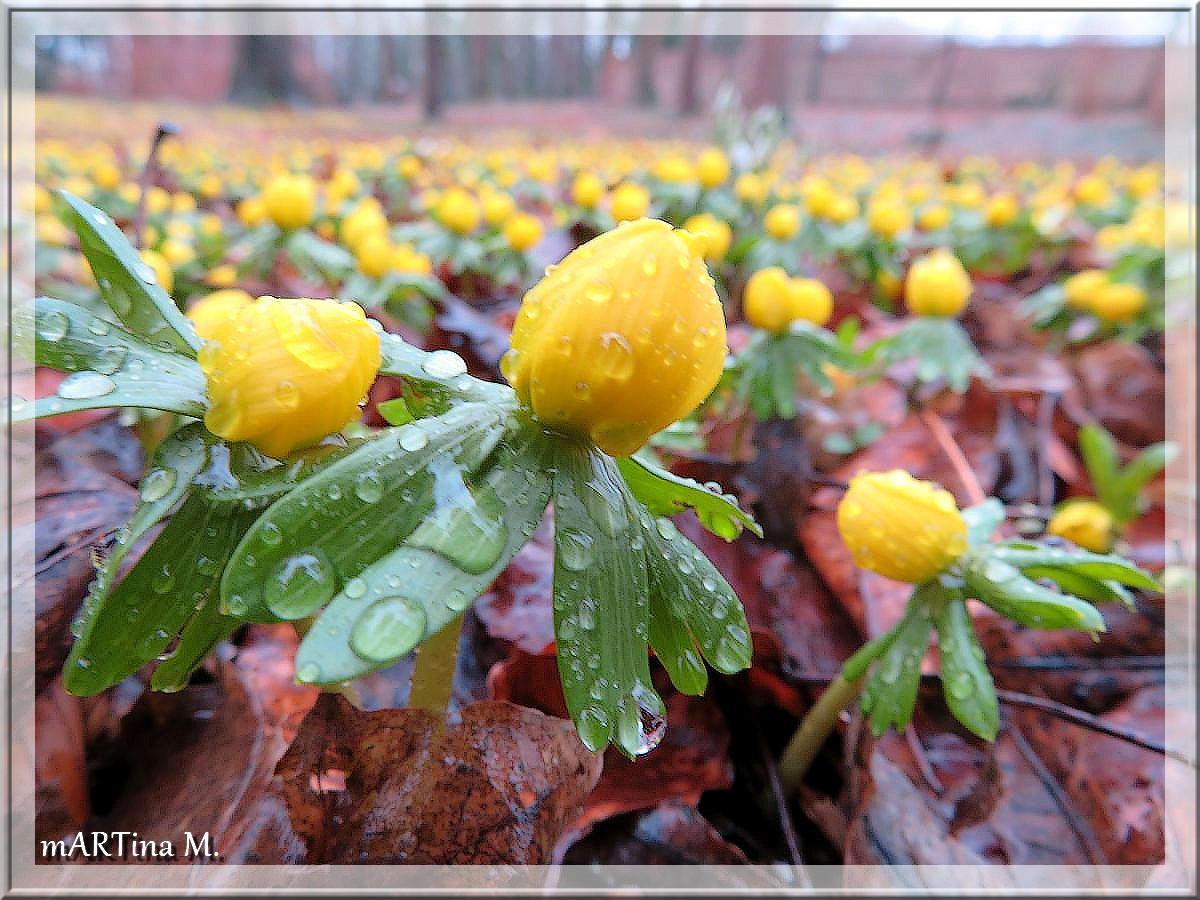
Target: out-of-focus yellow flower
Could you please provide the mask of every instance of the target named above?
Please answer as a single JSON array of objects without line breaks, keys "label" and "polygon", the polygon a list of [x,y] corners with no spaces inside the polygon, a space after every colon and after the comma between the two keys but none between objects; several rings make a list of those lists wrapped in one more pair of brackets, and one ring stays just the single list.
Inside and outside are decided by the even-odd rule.
[{"label": "out-of-focus yellow flower", "polygon": [[924,231],[933,231],[941,229],[947,226],[950,220],[950,209],[943,204],[936,203],[923,208],[917,216],[917,226]]},{"label": "out-of-focus yellow flower", "polygon": [[1134,284],[1119,282],[1106,282],[1095,291],[1091,298],[1090,309],[1102,321],[1112,324],[1122,324],[1135,318],[1146,305],[1147,297],[1142,288]]},{"label": "out-of-focus yellow flower", "polygon": [[72,231],[58,219],[48,215],[38,216],[36,227],[36,236],[37,242],[54,246],[64,246],[68,245],[72,236]]},{"label": "out-of-focus yellow flower", "polygon": [[833,297],[827,286],[817,279],[809,278],[792,278],[789,285],[789,295],[792,320],[804,320],[819,326],[825,325],[833,314]]},{"label": "out-of-focus yellow flower", "polygon": [[1078,500],[1065,503],[1052,517],[1046,526],[1046,533],[1063,538],[1084,549],[1099,553],[1106,553],[1112,548],[1115,526],[1114,520],[1106,508],[1096,501],[1086,500]]},{"label": "out-of-focus yellow flower", "polygon": [[1095,233],[1094,242],[1097,248],[1110,253],[1115,252],[1129,243],[1129,231],[1126,225],[1112,224],[1101,228]]},{"label": "out-of-focus yellow flower", "polygon": [[265,186],[262,196],[266,214],[279,228],[290,229],[305,227],[312,222],[316,208],[316,184],[310,176],[298,174],[281,174],[272,178]]},{"label": "out-of-focus yellow flower", "polygon": [[616,187],[612,193],[610,210],[614,220],[618,223],[640,219],[646,215],[650,204],[650,195],[646,188],[634,182],[624,182]]},{"label": "out-of-focus yellow flower", "polygon": [[438,198],[436,208],[436,217],[446,227],[457,234],[464,235],[473,231],[480,225],[481,211],[478,203],[472,195],[462,188],[455,186],[447,190]]},{"label": "out-of-focus yellow flower", "polygon": [[212,338],[203,345],[197,359],[208,380],[209,410],[204,419],[209,430],[227,440],[249,442],[268,455],[280,459],[335,432],[359,415],[359,404],[376,377],[381,361],[379,337],[357,304],[325,300],[261,298],[239,309],[235,316],[218,326]]},{"label": "out-of-focus yellow flower", "polygon": [[181,192],[172,195],[171,200],[171,211],[178,214],[183,214],[195,211],[197,207],[196,199],[189,194]]},{"label": "out-of-focus yellow flower", "polygon": [[1002,228],[1012,223],[1017,217],[1020,207],[1016,198],[1012,193],[1005,192],[994,195],[990,198],[985,207],[984,214],[987,225],[993,228]]},{"label": "out-of-focus yellow flower", "polygon": [[503,234],[510,247],[517,252],[522,252],[534,246],[541,240],[543,233],[543,228],[539,219],[532,215],[525,213],[519,213],[510,217],[504,224]]},{"label": "out-of-focus yellow flower", "polygon": [[735,181],[734,190],[737,199],[752,206],[759,206],[765,201],[768,190],[768,184],[762,176],[751,172],[746,172],[739,175]]},{"label": "out-of-focus yellow flower", "polygon": [[860,473],[853,478],[837,509],[836,518],[839,531],[858,566],[895,580],[913,584],[928,582],[943,572],[967,550],[967,525],[950,493],[928,482],[920,481],[903,469],[888,472]]},{"label": "out-of-focus yellow flower", "polygon": [[1109,205],[1114,197],[1110,184],[1101,176],[1094,174],[1089,174],[1081,177],[1076,183],[1074,189],[1074,197],[1076,201],[1087,206],[1100,207],[1105,207]]},{"label": "out-of-focus yellow flower", "polygon": [[172,293],[174,285],[174,279],[172,267],[163,255],[151,249],[141,250],[140,256],[143,262],[151,268],[157,282],[168,294]]},{"label": "out-of-focus yellow flower", "polygon": [[209,200],[214,199],[220,196],[224,190],[224,186],[221,178],[218,174],[209,172],[202,176],[198,185],[201,196]]},{"label": "out-of-focus yellow flower", "polygon": [[1093,299],[1102,286],[1108,283],[1108,275],[1106,271],[1101,269],[1089,269],[1078,272],[1066,279],[1062,285],[1067,302],[1071,307],[1081,310],[1087,310],[1091,308]]},{"label": "out-of-focus yellow flower", "polygon": [[354,251],[360,243],[370,235],[386,235],[388,223],[380,204],[374,197],[362,199],[342,220],[339,229],[339,235],[342,242],[346,247]]},{"label": "out-of-focus yellow flower", "polygon": [[496,227],[506,222],[513,214],[516,208],[516,203],[509,194],[499,191],[490,191],[482,196],[482,207],[484,220],[489,226]]},{"label": "out-of-focus yellow flower", "polygon": [[418,252],[409,244],[402,244],[393,247],[389,263],[391,270],[400,273],[405,273],[427,275],[432,272],[432,263],[428,256]]},{"label": "out-of-focus yellow flower", "polygon": [[192,303],[187,310],[187,317],[192,323],[198,336],[205,341],[213,340],[222,328],[236,317],[242,308],[250,304],[254,300],[246,291],[238,289],[225,289],[216,291]]},{"label": "out-of-focus yellow flower", "polygon": [[110,161],[104,161],[95,166],[92,171],[91,176],[97,187],[107,191],[113,191],[121,184],[122,174],[118,166]]},{"label": "out-of-focus yellow flower", "polygon": [[903,287],[903,283],[899,276],[888,269],[880,269],[875,278],[875,284],[881,296],[890,301],[895,301],[899,296]]},{"label": "out-of-focus yellow flower", "polygon": [[187,242],[174,238],[169,238],[163,242],[160,248],[160,252],[172,268],[178,268],[187,264],[194,260],[196,255],[193,247]]},{"label": "out-of-focus yellow flower", "polygon": [[231,264],[223,264],[212,268],[208,271],[205,281],[210,285],[217,288],[229,288],[234,286],[237,282],[237,272],[235,267]]},{"label": "out-of-focus yellow flower", "polygon": [[201,235],[208,239],[219,237],[223,232],[223,224],[221,219],[216,213],[206,213],[200,219],[199,226]]},{"label": "out-of-focus yellow flower", "polygon": [[835,194],[830,200],[824,217],[836,224],[844,224],[856,218],[859,214],[859,204],[853,196],[846,194]]},{"label": "out-of-focus yellow flower", "polygon": [[1150,196],[1154,192],[1161,190],[1161,175],[1158,168],[1152,165],[1145,165],[1134,170],[1129,176],[1127,182],[1127,189],[1133,197],[1140,199]]},{"label": "out-of-focus yellow flower", "polygon": [[959,260],[949,250],[937,249],[916,260],[909,269],[905,285],[905,301],[910,311],[918,315],[954,317],[961,313],[966,306],[973,288],[971,279]]},{"label": "out-of-focus yellow flower", "polygon": [[[171,206],[171,194],[161,187],[156,185],[150,187],[146,193],[146,209],[149,214],[154,215],[161,215],[169,210]],[[76,190],[72,193],[79,193]]]},{"label": "out-of-focus yellow flower", "polygon": [[604,195],[605,189],[604,185],[597,176],[590,172],[579,172],[572,183],[572,199],[575,204],[585,209],[594,209]]},{"label": "out-of-focus yellow flower", "polygon": [[389,269],[392,256],[392,246],[385,233],[373,232],[363,237],[357,244],[354,251],[356,260],[361,271],[370,278],[381,278]]},{"label": "out-of-focus yellow flower", "polygon": [[614,456],[627,456],[641,447],[653,434],[692,411],[710,393],[719,378],[727,350],[723,311],[695,238],[659,220],[643,219],[621,225],[576,249],[525,295],[512,335],[512,348],[502,360],[502,370],[524,405],[549,427],[587,436],[602,450]]},{"label": "out-of-focus yellow flower", "polygon": [[397,168],[400,175],[406,180],[411,180],[417,176],[422,170],[423,167],[420,158],[410,155],[406,155],[400,159]]},{"label": "out-of-focus yellow flower", "polygon": [[707,213],[699,213],[688,218],[684,224],[684,229],[703,241],[703,251],[705,259],[711,262],[715,262],[723,259],[732,241],[732,231],[729,224]]},{"label": "out-of-focus yellow flower", "polygon": [[743,310],[746,320],[755,327],[774,333],[785,331],[793,319],[793,308],[791,280],[783,267],[773,266],[756,271],[748,279],[743,292]]},{"label": "out-of-focus yellow flower", "polygon": [[720,148],[712,147],[701,152],[696,165],[696,173],[702,188],[711,189],[721,186],[728,178],[730,173],[730,163],[725,153]]},{"label": "out-of-focus yellow flower", "polygon": [[661,159],[654,165],[653,172],[654,176],[660,180],[668,183],[683,184],[695,181],[695,170],[689,161],[681,156],[671,155]]},{"label": "out-of-focus yellow flower", "polygon": [[238,201],[235,212],[240,222],[248,228],[253,228],[265,222],[268,217],[265,204],[261,196],[250,196]]},{"label": "out-of-focus yellow flower", "polygon": [[769,210],[764,219],[764,228],[769,235],[778,240],[787,240],[793,237],[798,233],[800,225],[800,215],[797,207],[790,204],[779,204]]},{"label": "out-of-focus yellow flower", "polygon": [[874,200],[870,204],[868,210],[868,225],[874,233],[886,239],[893,239],[899,234],[909,228],[911,224],[911,214],[902,201],[883,198]]}]

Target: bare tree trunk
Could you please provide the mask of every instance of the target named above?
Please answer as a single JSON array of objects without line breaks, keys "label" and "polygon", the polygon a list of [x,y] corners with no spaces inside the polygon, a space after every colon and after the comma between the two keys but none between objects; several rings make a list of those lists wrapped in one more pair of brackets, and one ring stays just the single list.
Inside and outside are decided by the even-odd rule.
[{"label": "bare tree trunk", "polygon": [[307,99],[307,94],[295,77],[291,62],[292,40],[291,35],[272,35],[246,34],[238,37],[235,52],[235,69],[229,98],[236,102],[255,105],[290,102]]},{"label": "bare tree trunk", "polygon": [[636,102],[638,106],[647,108],[657,106],[657,94],[655,78],[655,51],[661,39],[659,35],[637,35],[634,42],[634,51],[636,74]]},{"label": "bare tree trunk", "polygon": [[684,116],[691,116],[700,112],[699,87],[698,82],[703,45],[703,36],[699,34],[690,34],[686,37],[680,74],[679,93],[679,115]]},{"label": "bare tree trunk", "polygon": [[423,107],[425,118],[432,121],[438,119],[443,111],[444,101],[445,58],[444,39],[441,35],[427,34],[424,41],[425,49],[425,73],[422,87],[423,91]]},{"label": "bare tree trunk", "polygon": [[486,34],[475,34],[468,37],[469,48],[470,95],[476,99],[482,99],[490,96],[491,88],[488,68],[490,47],[495,39]]}]

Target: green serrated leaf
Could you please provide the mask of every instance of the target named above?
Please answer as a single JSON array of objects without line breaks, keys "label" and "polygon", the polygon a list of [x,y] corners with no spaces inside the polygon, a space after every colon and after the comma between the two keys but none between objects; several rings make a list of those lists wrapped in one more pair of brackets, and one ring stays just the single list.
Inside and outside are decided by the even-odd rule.
[{"label": "green serrated leaf", "polygon": [[918,316],[913,319],[899,332],[882,345],[879,352],[888,364],[915,357],[919,360],[916,377],[920,382],[929,383],[942,378],[955,393],[965,393],[972,375],[989,376],[990,370],[957,320],[951,318]]},{"label": "green serrated leaf", "polygon": [[206,381],[197,363],[185,355],[154,347],[142,339],[80,307],[50,298],[41,298],[14,313],[13,340],[16,347],[33,347],[37,364],[75,373],[62,383],[56,396],[39,399],[32,403],[14,399],[12,417],[14,422],[90,409],[124,407],[155,409],[201,418],[207,410]]},{"label": "green serrated leaf", "polygon": [[183,655],[158,681],[160,685],[177,686],[221,635],[229,633],[239,623],[218,613],[216,593],[220,573],[237,542],[258,513],[230,504],[215,504],[202,494],[192,493],[131,571],[107,594],[88,600],[93,605],[84,618],[80,634],[64,667],[64,686],[75,695],[92,695],[111,687],[166,652],[176,638],[194,622],[186,641],[181,640],[177,651]]},{"label": "green serrated leaf", "polygon": [[530,537],[543,515],[551,494],[551,479],[547,473],[546,442],[535,428],[522,428],[500,445],[495,462],[483,476],[477,475],[464,484],[464,489],[442,497],[442,502],[405,543],[374,561],[355,578],[345,583],[302,642],[296,658],[297,675],[302,681],[324,684],[343,682],[391,664],[412,650],[416,644],[441,630],[484,591]]},{"label": "green serrated leaf", "polygon": [[156,282],[153,270],[147,265],[108,215],[80,198],[61,189],[58,193],[71,209],[72,225],[79,239],[81,249],[94,273],[101,295],[120,320],[135,334],[150,341],[193,355],[198,351],[201,342],[190,323],[166,291]]},{"label": "green serrated leaf", "polygon": [[1123,557],[1113,554],[1100,554],[1080,549],[1063,549],[1023,543],[1011,543],[994,546],[989,552],[991,557],[1022,570],[1032,566],[1069,570],[1102,581],[1114,581],[1130,587],[1162,592],[1162,585],[1150,574]]},{"label": "green serrated leaf", "polygon": [[971,617],[964,601],[951,599],[942,605],[936,618],[943,689],[947,703],[955,718],[973,733],[989,742],[995,739],[999,724],[999,712],[994,683],[986,665],[983,650],[979,645]]},{"label": "green serrated leaf", "polygon": [[418,383],[422,390],[433,393],[447,405],[470,402],[510,404],[514,402],[514,392],[506,385],[484,381],[468,375],[465,361],[451,350],[421,351],[396,336],[386,332],[380,334],[382,362],[380,374],[397,376]]},{"label": "green serrated leaf", "polygon": [[708,683],[707,668],[686,623],[672,613],[668,600],[659,592],[652,591],[650,598],[649,643],[656,656],[662,664],[675,688],[682,693],[693,696],[703,695]]},{"label": "green serrated leaf", "polygon": [[1024,626],[1037,629],[1069,628],[1097,633],[1106,630],[1102,615],[1092,604],[1070,595],[1056,593],[1037,584],[1023,575],[1017,567],[992,556],[970,558],[964,568],[964,575],[970,594],[1001,614]]},{"label": "green serrated leaf", "polygon": [[664,726],[665,706],[651,684],[647,647],[649,636],[648,581],[645,551],[633,543],[639,529],[635,502],[611,459],[589,447],[562,442],[554,482],[555,524],[554,618],[559,672],[567,705],[582,742],[597,751],[610,741],[632,759],[655,746]]},{"label": "green serrated leaf", "polygon": [[377,404],[376,408],[380,415],[392,426],[400,426],[416,420],[408,407],[403,397],[397,397]]},{"label": "green serrated leaf", "polygon": [[1109,502],[1105,504],[1119,525],[1127,524],[1138,516],[1140,502],[1140,494],[1144,487],[1164,470],[1177,453],[1177,449],[1173,444],[1159,443],[1146,448],[1118,473],[1106,494]]},{"label": "green serrated leaf", "polygon": [[1097,497],[1107,509],[1115,499],[1113,489],[1116,484],[1120,466],[1118,451],[1111,434],[1101,426],[1090,424],[1079,428],[1078,445],[1091,481],[1097,493]]},{"label": "green serrated leaf", "polygon": [[1133,610],[1134,604],[1133,596],[1124,586],[1117,582],[1098,580],[1070,569],[1053,567],[1029,566],[1022,569],[1022,574],[1031,579],[1046,579],[1054,582],[1066,593],[1095,603],[1106,602],[1118,602]]},{"label": "green serrated leaf", "polygon": [[501,438],[512,408],[465,403],[438,417],[387,430],[329,465],[273,504],[242,540],[221,582],[222,605],[231,613],[247,620],[268,622],[304,618],[326,604],[354,578],[412,534],[443,498],[463,489],[465,475],[479,468]]},{"label": "green serrated leaf", "polygon": [[1006,517],[1005,509],[1003,503],[996,498],[990,497],[983,502],[962,510],[962,515],[968,526],[968,546],[977,546],[987,543]]},{"label": "green serrated leaf", "polygon": [[720,493],[719,486],[707,487],[692,479],[681,477],[635,456],[616,460],[617,465],[634,497],[655,516],[670,516],[689,508],[693,509],[706,529],[728,541],[734,540],[745,528],[762,538],[762,529],[750,514],[742,510],[733,496]]},{"label": "green serrated leaf", "polygon": [[861,697],[862,709],[868,715],[874,735],[879,737],[893,725],[903,732],[911,719],[920,680],[921,664],[926,654],[934,625],[925,598],[929,591],[940,590],[934,582],[923,586],[914,593],[904,618],[894,631],[894,636],[880,655],[864,687]]}]

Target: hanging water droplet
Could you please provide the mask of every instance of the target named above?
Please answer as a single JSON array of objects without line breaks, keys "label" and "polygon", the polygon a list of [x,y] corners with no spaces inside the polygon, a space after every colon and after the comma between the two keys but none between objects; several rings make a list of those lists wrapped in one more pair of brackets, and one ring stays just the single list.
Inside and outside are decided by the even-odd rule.
[{"label": "hanging water droplet", "polygon": [[397,596],[382,599],[373,604],[360,616],[351,633],[350,646],[360,657],[371,662],[384,662],[404,656],[414,648],[424,635],[426,624],[426,613],[422,606],[406,598]]},{"label": "hanging water droplet", "polygon": [[162,499],[169,493],[176,483],[176,471],[169,469],[155,469],[146,475],[141,482],[140,491],[140,498],[146,502],[154,502]]},{"label": "hanging water droplet", "polygon": [[168,565],[163,565],[152,580],[152,589],[155,593],[164,594],[170,591],[173,587],[175,583],[175,578],[173,572]]},{"label": "hanging water droplet", "polygon": [[560,559],[564,567],[572,571],[584,571],[593,562],[593,538],[589,535],[576,529],[564,529],[557,537],[557,548]]},{"label": "hanging water droplet", "polygon": [[67,377],[60,385],[57,391],[59,397],[69,400],[84,400],[97,398],[111,393],[116,390],[116,383],[105,374],[91,371],[85,371],[75,373]]},{"label": "hanging water droplet", "polygon": [[343,496],[341,487],[336,483],[332,483],[327,488],[325,493],[329,500],[337,502]]},{"label": "hanging water droplet", "polygon": [[315,548],[309,552],[295,554],[282,561],[267,580],[263,590],[264,601],[269,610],[281,619],[294,620],[307,616],[329,601],[337,590],[332,567],[323,553]]},{"label": "hanging water droplet", "polygon": [[398,439],[399,446],[406,451],[411,452],[415,452],[420,450],[426,446],[428,442],[428,437],[424,430],[418,426],[413,424],[409,424],[402,427]]},{"label": "hanging water droplet", "polygon": [[51,311],[37,319],[36,330],[37,336],[46,341],[56,343],[64,339],[69,331],[69,321],[66,315],[57,311]]},{"label": "hanging water droplet", "polygon": [[435,499],[441,497],[437,507],[409,538],[408,544],[435,552],[470,574],[482,574],[496,563],[508,542],[508,532],[503,521],[504,508],[494,491],[485,486],[472,490],[462,481],[462,473],[452,461],[438,460],[435,469]]},{"label": "hanging water droplet", "polygon": [[467,365],[460,355],[450,350],[440,349],[431,353],[423,365],[424,371],[433,378],[444,379],[456,377],[467,372]]}]

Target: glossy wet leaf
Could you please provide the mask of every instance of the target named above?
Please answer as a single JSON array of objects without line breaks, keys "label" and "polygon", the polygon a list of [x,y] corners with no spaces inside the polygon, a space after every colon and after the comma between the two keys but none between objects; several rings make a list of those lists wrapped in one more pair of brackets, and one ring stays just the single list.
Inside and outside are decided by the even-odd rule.
[{"label": "glossy wet leaf", "polygon": [[197,362],[179,353],[157,347],[78,306],[49,298],[39,298],[34,304],[23,307],[13,315],[13,340],[15,348],[31,348],[39,365],[74,373],[61,383],[55,396],[31,401],[14,398],[12,416],[14,422],[84,410],[118,407],[155,409],[201,418],[207,410],[206,382]]},{"label": "glossy wet leaf", "polygon": [[121,321],[134,333],[156,344],[194,355],[201,343],[190,323],[171,297],[157,282],[152,268],[142,261],[134,248],[108,215],[80,198],[62,189],[59,193],[71,210],[71,225],[77,233],[82,251],[91,267],[102,297]]},{"label": "glossy wet leaf", "polygon": [[304,618],[329,602],[343,587],[407,538],[438,505],[441,495],[461,490],[465,476],[479,467],[500,440],[510,408],[466,403],[441,416],[387,430],[326,467],[272,505],[242,541],[222,581],[222,605],[232,614],[253,621],[277,621]]},{"label": "glossy wet leaf", "polygon": [[762,529],[750,514],[742,510],[733,496],[721,493],[718,484],[702,485],[695,480],[679,476],[634,456],[616,460],[617,464],[633,496],[655,516],[670,516],[689,508],[694,510],[705,528],[728,541],[735,539],[745,527],[757,536],[762,537]]},{"label": "glossy wet leaf", "polygon": [[862,711],[867,714],[874,734],[879,737],[892,725],[903,732],[911,719],[921,675],[921,664],[926,654],[934,624],[926,597],[935,592],[940,593],[940,588],[932,584],[922,586],[911,599],[904,618],[896,627],[892,637],[878,657],[863,689],[861,699]]},{"label": "glossy wet leaf", "polygon": [[951,390],[957,393],[965,393],[973,375],[984,377],[990,375],[990,370],[957,320],[937,317],[916,317],[909,322],[900,333],[886,339],[878,352],[887,365],[913,358],[918,360],[916,375],[918,382],[929,383],[943,378]]},{"label": "glossy wet leaf", "polygon": [[[343,586],[304,638],[296,658],[296,671],[301,680],[325,684],[346,681],[394,662],[455,618],[481,594],[529,539],[544,513],[551,493],[551,480],[546,471],[546,443],[535,430],[519,431],[499,445],[494,464],[484,473],[472,474],[458,494],[442,497],[442,504],[404,543],[379,558]],[[472,555],[464,568],[464,553]]]},{"label": "glossy wet leaf", "polygon": [[1103,618],[1092,604],[1073,596],[1054,592],[1025,577],[1016,566],[995,558],[967,557],[964,563],[963,571],[969,595],[978,599],[999,613],[1026,627],[1041,629],[1070,628],[1101,633],[1106,630]]},{"label": "glossy wet leaf", "polygon": [[[1075,548],[1068,550],[1034,544],[1008,543],[988,549],[988,556],[1012,565],[1023,571],[1030,566],[1042,569],[1064,569],[1102,581],[1114,581],[1131,587],[1161,592],[1163,587],[1151,574],[1136,566],[1133,562],[1115,554],[1101,554]],[[1052,574],[1039,577],[1054,577]]]},{"label": "glossy wet leaf", "polygon": [[384,332],[380,334],[382,360],[380,374],[399,376],[420,396],[407,395],[409,409],[419,415],[439,414],[455,403],[475,402],[498,404],[510,404],[514,402],[514,394],[507,385],[483,381],[468,375],[465,361],[457,354],[450,350],[423,351],[407,343],[397,336]]},{"label": "glossy wet leaf", "polygon": [[943,689],[946,701],[955,718],[973,733],[985,740],[995,740],[999,725],[999,711],[993,680],[987,668],[983,651],[979,645],[969,611],[961,599],[948,598],[936,616],[936,622]]}]

